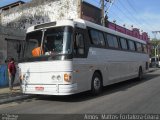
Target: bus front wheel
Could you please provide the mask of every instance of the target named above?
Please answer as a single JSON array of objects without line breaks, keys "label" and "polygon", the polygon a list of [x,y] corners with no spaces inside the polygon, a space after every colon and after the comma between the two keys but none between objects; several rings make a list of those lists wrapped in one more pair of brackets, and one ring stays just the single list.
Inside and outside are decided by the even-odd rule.
[{"label": "bus front wheel", "polygon": [[101,93],[102,89],[102,85],[103,87],[102,83],[102,79],[101,75],[97,72],[96,71],[93,75],[92,79],[91,88],[91,92],[93,95],[97,95]]}]

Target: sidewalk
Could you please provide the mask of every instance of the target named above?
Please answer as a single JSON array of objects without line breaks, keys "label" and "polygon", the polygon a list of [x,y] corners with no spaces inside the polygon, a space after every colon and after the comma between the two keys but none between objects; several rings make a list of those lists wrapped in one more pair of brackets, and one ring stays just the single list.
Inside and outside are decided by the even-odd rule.
[{"label": "sidewalk", "polygon": [[11,102],[22,99],[29,98],[29,95],[25,95],[21,93],[20,87],[18,86],[19,87],[14,87],[13,93],[12,91],[11,93],[8,87],[4,88],[0,88],[0,104]]},{"label": "sidewalk", "polygon": [[159,70],[160,70],[160,68],[154,67],[150,68],[149,67],[149,72],[153,72]]}]

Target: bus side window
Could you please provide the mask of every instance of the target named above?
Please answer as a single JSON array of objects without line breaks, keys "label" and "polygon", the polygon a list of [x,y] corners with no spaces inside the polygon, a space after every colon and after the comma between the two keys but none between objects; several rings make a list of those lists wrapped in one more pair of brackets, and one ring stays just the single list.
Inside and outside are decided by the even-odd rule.
[{"label": "bus side window", "polygon": [[77,54],[83,55],[84,53],[84,37],[81,33],[77,33],[76,35],[75,46],[75,50]]}]

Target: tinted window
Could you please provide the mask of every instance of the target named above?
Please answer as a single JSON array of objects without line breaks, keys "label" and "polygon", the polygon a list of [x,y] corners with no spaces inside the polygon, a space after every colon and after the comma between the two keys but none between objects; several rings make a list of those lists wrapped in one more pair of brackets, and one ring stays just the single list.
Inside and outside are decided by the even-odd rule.
[{"label": "tinted window", "polygon": [[43,34],[41,30],[40,31],[32,32],[27,34],[26,39],[25,55],[25,57],[30,58],[35,57],[46,56],[56,54],[67,54],[72,53],[72,46],[71,44],[73,32],[71,27],[69,27],[65,26],[67,27],[62,27],[52,28],[46,29]]},{"label": "tinted window", "polygon": [[123,38],[120,38],[120,41],[122,49],[128,50],[126,49],[128,49],[127,44],[127,40]]},{"label": "tinted window", "polygon": [[105,43],[103,33],[99,32],[98,32],[100,43],[101,46],[105,46]]},{"label": "tinted window", "polygon": [[84,43],[84,38],[83,34],[79,33],[77,33],[76,36],[76,40],[74,44],[75,44],[74,52],[77,54],[82,54],[80,55],[84,54],[84,46],[85,48]]},{"label": "tinted window", "polygon": [[147,53],[147,46],[143,44],[142,46],[142,50],[143,52]]},{"label": "tinted window", "polygon": [[95,30],[90,30],[91,39],[93,44],[96,45],[101,46],[105,46],[104,38],[103,33],[100,32]]},{"label": "tinted window", "polygon": [[98,45],[99,43],[98,37],[98,33],[96,31],[92,30],[90,31],[92,43],[95,45]]},{"label": "tinted window", "polygon": [[135,51],[136,50],[135,45],[133,41],[130,40],[128,41],[129,45],[129,49],[133,51]]},{"label": "tinted window", "polygon": [[41,46],[42,35],[42,31],[35,31],[37,32],[28,33],[26,37],[26,43],[25,52],[24,56],[27,57],[33,57],[32,54],[33,49],[39,47],[37,46]]},{"label": "tinted window", "polygon": [[118,41],[116,36],[111,35],[107,34],[108,35],[104,35],[106,36],[106,40],[108,43],[109,47],[118,48],[119,46],[118,45]]},{"label": "tinted window", "polygon": [[140,43],[136,43],[137,50],[138,52],[142,52],[142,44]]},{"label": "tinted window", "polygon": [[109,47],[114,47],[114,43],[112,39],[112,36],[111,35],[107,35],[107,39],[106,40],[108,43]]},{"label": "tinted window", "polygon": [[53,28],[47,29],[44,35],[44,45],[45,55],[51,55],[52,53],[55,54],[55,53],[60,54],[60,53],[67,54],[72,52],[71,39],[72,41],[71,37],[72,39],[72,34],[71,30],[72,31],[70,27],[56,27],[58,28]]},{"label": "tinted window", "polygon": [[154,60],[159,61],[158,58],[151,58],[151,62],[155,62],[156,61]]}]

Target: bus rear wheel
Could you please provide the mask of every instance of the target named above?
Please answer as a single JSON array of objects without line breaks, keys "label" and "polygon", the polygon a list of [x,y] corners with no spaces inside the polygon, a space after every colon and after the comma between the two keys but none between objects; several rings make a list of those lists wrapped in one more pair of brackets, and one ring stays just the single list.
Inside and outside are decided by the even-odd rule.
[{"label": "bus rear wheel", "polygon": [[103,87],[102,83],[102,79],[101,75],[97,72],[96,71],[93,75],[92,79],[91,88],[91,92],[93,95],[97,95],[101,93],[102,91],[102,85]]},{"label": "bus rear wheel", "polygon": [[139,69],[138,78],[137,78],[140,82],[142,80],[143,76],[143,72],[141,66]]}]

